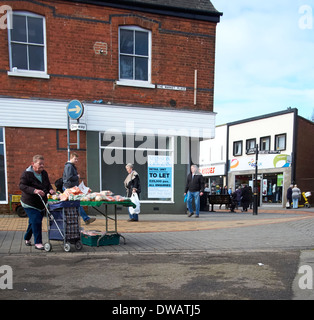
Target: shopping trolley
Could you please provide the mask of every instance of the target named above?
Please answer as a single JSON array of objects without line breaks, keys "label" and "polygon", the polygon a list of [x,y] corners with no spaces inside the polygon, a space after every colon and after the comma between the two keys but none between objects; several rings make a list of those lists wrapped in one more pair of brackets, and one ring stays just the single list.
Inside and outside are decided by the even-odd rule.
[{"label": "shopping trolley", "polygon": [[47,214],[47,219],[48,241],[44,245],[44,249],[48,252],[52,250],[52,246],[49,240],[63,241],[63,245],[64,251],[68,252],[71,251],[71,244],[74,244],[77,250],[81,250],[82,248],[80,229],[80,201],[62,201],[54,203],[50,203],[47,207],[41,196],[40,197],[42,201],[45,206]]}]

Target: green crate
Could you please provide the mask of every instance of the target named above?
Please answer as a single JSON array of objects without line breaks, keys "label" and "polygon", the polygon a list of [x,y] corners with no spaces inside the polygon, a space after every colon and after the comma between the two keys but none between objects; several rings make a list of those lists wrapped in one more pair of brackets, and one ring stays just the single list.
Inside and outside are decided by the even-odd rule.
[{"label": "green crate", "polygon": [[[99,245],[99,246],[112,245],[119,245],[120,235],[118,234],[107,234],[100,240]],[[101,235],[89,235],[81,233],[81,240],[82,244],[90,246],[97,246],[97,242]]]}]

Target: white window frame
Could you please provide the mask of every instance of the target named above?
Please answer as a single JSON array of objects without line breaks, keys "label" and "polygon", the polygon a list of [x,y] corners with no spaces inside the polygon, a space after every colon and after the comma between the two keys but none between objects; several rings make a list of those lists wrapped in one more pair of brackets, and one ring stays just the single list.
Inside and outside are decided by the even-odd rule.
[{"label": "white window frame", "polygon": [[5,186],[6,196],[5,200],[0,200],[0,204],[8,204],[8,192],[7,175],[7,170],[6,155],[6,151],[5,134],[5,128],[0,126],[0,130],[3,130],[3,139],[2,143],[0,140],[0,145],[2,145],[3,143],[4,149],[4,170]]},{"label": "white window frame", "polygon": [[[118,75],[119,79],[116,83],[117,85],[126,86],[142,87],[147,88],[155,88],[155,85],[151,83],[151,64],[152,58],[151,60],[152,54],[152,32],[149,30],[135,26],[122,26],[120,27],[119,28],[119,35],[118,39],[119,43],[119,54],[118,52],[119,57],[118,61],[119,65],[119,77]],[[120,30],[123,30],[121,29],[126,30],[138,31],[147,32],[148,34],[148,80],[146,81],[136,80],[124,79],[120,79]]]},{"label": "white window frame", "polygon": [[[10,76],[26,77],[37,78],[49,79],[50,77],[47,73],[47,54],[46,31],[46,22],[45,17],[40,15],[29,12],[23,11],[14,11],[12,15],[8,15],[8,19],[13,19],[13,15],[18,15],[31,17],[42,18],[43,20],[43,35],[44,41],[43,45],[44,49],[44,71],[32,70],[19,69],[12,65],[12,61],[11,38],[11,33],[9,28],[8,30],[8,37],[9,57],[10,69],[11,70],[6,73]],[[14,22],[9,21],[8,20],[8,25],[9,25]],[[14,24],[13,27],[14,29]]]}]

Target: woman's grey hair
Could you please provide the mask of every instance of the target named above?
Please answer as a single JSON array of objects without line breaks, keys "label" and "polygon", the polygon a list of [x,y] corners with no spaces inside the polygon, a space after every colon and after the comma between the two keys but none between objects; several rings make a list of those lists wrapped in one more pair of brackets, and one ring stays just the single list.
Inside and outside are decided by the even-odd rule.
[{"label": "woman's grey hair", "polygon": [[125,166],[131,168],[132,170],[134,166],[133,165],[133,164],[129,163]]}]

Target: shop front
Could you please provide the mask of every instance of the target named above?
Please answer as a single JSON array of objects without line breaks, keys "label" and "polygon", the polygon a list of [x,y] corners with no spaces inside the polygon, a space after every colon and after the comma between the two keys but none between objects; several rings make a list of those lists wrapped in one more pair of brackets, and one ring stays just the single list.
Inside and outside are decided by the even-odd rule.
[{"label": "shop front", "polygon": [[[199,144],[201,139],[214,137],[214,114],[207,112],[181,111],[127,107],[108,108],[110,112],[106,113],[105,107],[101,108],[101,113],[97,112],[100,108],[96,106],[90,106],[88,115],[87,148],[87,169],[88,185],[91,189],[100,190],[110,190],[115,194],[125,195],[124,181],[127,175],[125,167],[127,163],[132,163],[140,178],[141,188],[140,199],[142,213],[185,213],[184,192],[186,179],[191,163],[197,163],[199,158]],[[193,119],[198,119],[198,128],[194,127]],[[107,118],[107,114],[111,114],[110,122]]]},{"label": "shop front", "polygon": [[[283,202],[283,172],[265,173],[258,173],[257,179],[258,199],[259,203],[278,203],[278,204]],[[253,189],[255,177],[255,173],[250,174],[242,175],[235,175],[235,188],[245,185],[249,186]]]},{"label": "shop front", "polygon": [[204,177],[205,181],[205,185],[210,189],[210,193],[213,194],[219,194],[223,192],[223,188],[225,187],[225,182],[226,178],[225,173],[225,163],[216,163],[218,164],[204,165],[200,166],[200,172]]},{"label": "shop front", "polygon": [[[258,161],[257,187],[259,204],[276,204],[283,205],[286,201],[286,191],[290,184],[291,180],[291,158],[289,155],[281,154],[276,154],[272,155],[260,155]],[[229,183],[233,190],[240,186],[247,185],[253,188],[255,179],[255,156],[251,157],[233,158],[230,163],[229,179]]]}]

